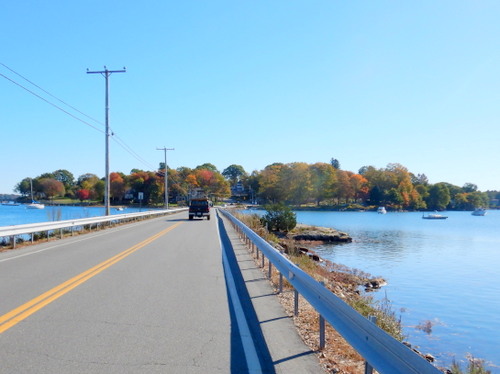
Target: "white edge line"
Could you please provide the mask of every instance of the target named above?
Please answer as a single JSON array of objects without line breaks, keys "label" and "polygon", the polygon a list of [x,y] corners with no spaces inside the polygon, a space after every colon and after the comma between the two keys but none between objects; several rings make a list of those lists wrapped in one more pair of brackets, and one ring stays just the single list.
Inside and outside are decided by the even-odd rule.
[{"label": "white edge line", "polygon": [[237,293],[234,278],[230,268],[228,259],[226,254],[226,250],[220,238],[219,224],[217,221],[217,229],[219,233],[219,241],[222,251],[223,262],[228,286],[228,290],[233,301],[233,305],[237,323],[239,327],[241,339],[246,359],[248,369],[250,373],[262,373],[262,369],[260,363],[250,331],[242,306]]}]

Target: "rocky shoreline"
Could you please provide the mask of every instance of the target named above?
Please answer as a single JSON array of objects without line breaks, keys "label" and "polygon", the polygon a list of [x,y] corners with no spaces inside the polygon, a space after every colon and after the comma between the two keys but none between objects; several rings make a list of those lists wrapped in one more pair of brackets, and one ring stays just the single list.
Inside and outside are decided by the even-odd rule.
[{"label": "rocky shoreline", "polygon": [[349,234],[330,228],[313,226],[301,224],[298,224],[295,229],[290,232],[287,237],[291,238],[299,242],[312,242],[335,243],[348,243],[352,242],[352,238]]}]

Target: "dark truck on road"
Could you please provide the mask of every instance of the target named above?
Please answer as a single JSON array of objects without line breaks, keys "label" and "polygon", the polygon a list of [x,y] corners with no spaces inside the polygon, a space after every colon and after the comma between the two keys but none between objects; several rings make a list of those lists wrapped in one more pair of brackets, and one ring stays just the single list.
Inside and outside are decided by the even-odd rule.
[{"label": "dark truck on road", "polygon": [[210,221],[210,204],[207,198],[196,198],[196,199],[192,199],[189,206],[189,220],[193,220],[194,217],[199,217],[201,218],[206,217],[208,221],[209,219]]}]

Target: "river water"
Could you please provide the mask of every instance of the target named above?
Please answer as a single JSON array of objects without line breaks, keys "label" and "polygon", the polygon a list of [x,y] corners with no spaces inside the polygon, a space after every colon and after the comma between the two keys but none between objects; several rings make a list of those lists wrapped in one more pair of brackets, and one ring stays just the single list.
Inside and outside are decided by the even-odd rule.
[{"label": "river water", "polygon": [[[301,223],[332,228],[347,232],[353,239],[352,243],[319,246],[315,249],[323,258],[382,277],[388,281],[388,285],[373,294],[380,298],[387,296],[396,312],[401,315],[408,341],[425,353],[431,353],[436,357],[439,365],[449,366],[453,358],[460,362],[469,354],[487,361],[488,369],[495,373],[500,373],[500,245],[500,211],[490,211],[483,217],[472,216],[469,212],[447,212],[448,220],[423,220],[420,213],[388,213],[384,215],[371,212],[331,212],[297,211],[297,221]],[[104,207],[47,207],[42,210],[30,210],[22,206],[2,206],[0,208],[0,226],[68,219],[76,219],[104,215]],[[122,212],[111,209],[112,214],[142,210],[128,208]],[[431,325],[431,331],[423,332],[418,325]]]},{"label": "river water", "polygon": [[[453,358],[460,362],[468,355],[485,360],[490,371],[500,374],[500,211],[489,211],[486,216],[472,216],[470,212],[446,212],[447,220],[424,220],[421,213],[396,213],[380,214],[369,212],[316,212],[298,211],[296,220],[301,223],[338,229],[351,235],[353,242],[339,245],[324,245],[314,248],[323,258],[365,271],[375,276],[380,276],[388,281],[388,285],[375,293],[380,297],[387,297],[392,303],[394,310],[401,315],[408,341],[425,353],[432,353],[440,364],[448,366]],[[417,326],[430,325],[432,330],[426,332]]]}]

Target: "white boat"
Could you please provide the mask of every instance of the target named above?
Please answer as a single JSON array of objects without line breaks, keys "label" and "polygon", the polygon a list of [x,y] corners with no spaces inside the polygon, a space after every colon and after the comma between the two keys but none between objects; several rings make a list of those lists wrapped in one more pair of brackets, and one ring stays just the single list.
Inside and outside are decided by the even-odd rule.
[{"label": "white boat", "polygon": [[437,210],[435,213],[431,214],[426,214],[428,215],[423,214],[422,217],[422,219],[430,219],[439,220],[446,219],[449,217],[437,213]]},{"label": "white boat", "polygon": [[382,214],[386,214],[387,212],[385,208],[386,207],[380,206],[382,207],[378,207],[377,212],[377,213]]},{"label": "white boat", "polygon": [[44,209],[45,207],[45,205],[35,201],[33,195],[33,186],[32,179],[30,179],[31,196],[32,202],[32,203],[27,205],[26,208],[29,209]]},{"label": "white boat", "polygon": [[45,207],[45,205],[37,202],[33,200],[32,203],[27,205],[26,208],[29,209],[44,209]]},{"label": "white boat", "polygon": [[482,208],[476,208],[471,214],[474,216],[485,216],[487,212],[486,213],[486,209]]}]

